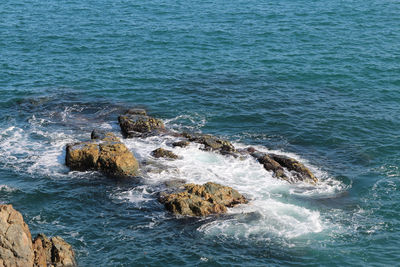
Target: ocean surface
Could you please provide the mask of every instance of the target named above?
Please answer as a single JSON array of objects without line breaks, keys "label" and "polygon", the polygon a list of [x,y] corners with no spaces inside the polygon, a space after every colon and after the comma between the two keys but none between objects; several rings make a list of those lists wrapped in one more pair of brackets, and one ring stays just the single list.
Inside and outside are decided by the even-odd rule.
[{"label": "ocean surface", "polygon": [[[400,260],[400,2],[396,0],[327,0],[233,1],[97,0],[77,1],[14,0],[0,2],[0,203],[12,203],[23,215],[33,234],[60,235],[74,246],[80,266],[397,266]],[[160,146],[165,148],[173,138],[124,139],[123,141],[141,162],[152,160],[159,167],[144,173],[142,180],[116,181],[95,172],[72,172],[64,165],[66,143],[87,140],[92,129],[110,130],[122,138],[117,121],[118,114],[131,107],[146,108],[151,115],[162,119],[169,128],[178,131],[186,130],[213,134],[230,140],[238,147],[254,146],[263,151],[272,151],[299,159],[315,173],[321,181],[317,186],[290,184],[276,179],[252,158],[241,160],[200,150],[195,144],[185,148],[170,148],[183,159],[173,161],[152,159],[149,152]],[[178,218],[168,213],[157,201],[157,192],[164,181],[177,178],[196,183],[212,181],[233,187],[251,199],[250,204],[232,208],[226,215],[203,218]]]}]

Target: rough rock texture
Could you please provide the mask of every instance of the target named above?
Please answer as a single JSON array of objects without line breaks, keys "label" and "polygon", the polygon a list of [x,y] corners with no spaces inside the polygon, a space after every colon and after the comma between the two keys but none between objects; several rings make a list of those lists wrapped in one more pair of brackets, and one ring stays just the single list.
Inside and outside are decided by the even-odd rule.
[{"label": "rough rock texture", "polygon": [[[307,182],[311,184],[317,184],[318,180],[307,167],[303,164],[296,160],[292,158],[283,155],[269,154],[258,151],[251,147],[247,149],[251,156],[257,159],[259,163],[263,164],[264,168],[269,171],[273,171],[275,176],[280,179],[288,181],[290,183],[295,183],[301,181]],[[285,168],[294,175],[289,176],[285,173],[284,168]]]},{"label": "rough rock texture", "polygon": [[204,150],[216,151],[220,152],[222,154],[233,154],[237,152],[234,146],[228,141],[211,135],[205,134],[195,134],[183,133],[183,136],[187,138],[189,141],[199,143],[204,145]]},{"label": "rough rock texture", "polygon": [[99,170],[112,176],[121,177],[135,176],[138,172],[138,163],[136,159],[128,149],[114,134],[110,133],[100,134],[94,131],[93,130],[92,137],[96,139],[90,141],[71,144],[68,144],[66,148],[66,165],[70,167],[73,170],[85,171],[88,170]]},{"label": "rough rock texture", "polygon": [[159,201],[164,204],[165,208],[169,211],[179,215],[196,216],[205,216],[218,213],[224,213],[227,211],[227,207],[232,207],[239,204],[248,202],[245,197],[235,190],[229,187],[210,182],[203,185],[189,184],[184,185],[184,191],[170,194],[164,193],[159,197]]},{"label": "rough rock texture", "polygon": [[11,206],[13,205],[0,205],[0,266],[33,266],[34,253],[33,251],[31,234],[27,225],[24,221],[22,215]]},{"label": "rough rock texture", "polygon": [[60,267],[72,267],[77,266],[74,253],[71,246],[60,237],[47,238],[44,234],[39,234],[32,242],[30,230],[24,221],[21,214],[12,207],[12,205],[0,205],[0,267],[45,267],[49,266]]},{"label": "rough rock texture", "polygon": [[275,161],[279,163],[282,166],[286,168],[290,171],[294,171],[296,175],[296,176],[300,181],[304,181],[313,184],[317,184],[318,180],[310,170],[301,163],[298,161],[292,158],[283,155],[279,155],[272,154],[268,155]]},{"label": "rough rock texture", "polygon": [[129,110],[123,115],[119,115],[118,119],[123,135],[128,138],[137,137],[145,137],[158,134],[165,131],[165,127],[162,121],[159,119],[154,118],[146,115],[145,111],[144,112],[140,112],[136,110]]},{"label": "rough rock texture", "polygon": [[56,267],[67,266],[77,266],[74,252],[71,246],[60,237],[52,237],[50,240],[45,234],[39,234],[33,242],[33,247],[35,256],[34,259],[34,266],[52,266]]},{"label": "rough rock texture", "polygon": [[151,152],[151,154],[155,157],[158,158],[162,157],[165,158],[177,159],[179,157],[171,151],[163,149],[164,148],[159,148]]},{"label": "rough rock texture", "polygon": [[189,145],[191,143],[187,141],[182,140],[184,141],[179,141],[172,143],[172,146],[175,147],[185,147]]}]

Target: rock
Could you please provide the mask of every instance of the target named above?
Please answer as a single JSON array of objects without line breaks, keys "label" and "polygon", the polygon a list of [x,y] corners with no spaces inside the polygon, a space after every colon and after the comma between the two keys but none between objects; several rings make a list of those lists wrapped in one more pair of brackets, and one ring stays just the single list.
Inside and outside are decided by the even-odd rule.
[{"label": "rock", "polygon": [[260,152],[253,152],[251,155],[257,159],[259,163],[263,164],[264,168],[269,171],[273,171],[275,176],[278,178],[288,181],[290,181],[290,180],[285,173],[283,167],[277,162],[271,158],[268,154]]},{"label": "rock", "polygon": [[[262,164],[266,170],[274,172],[274,176],[278,178],[289,182],[290,183],[295,183],[300,181],[307,182],[311,184],[317,184],[318,180],[307,167],[303,164],[296,160],[292,158],[283,155],[269,154],[255,150],[255,149],[251,147],[246,150],[250,153],[250,155],[257,159],[258,162]],[[289,176],[285,173],[284,168],[286,168],[290,172],[292,172],[293,176]]]},{"label": "rock", "polygon": [[310,170],[301,163],[298,161],[292,158],[283,155],[279,155],[272,154],[268,155],[275,161],[279,163],[282,166],[286,168],[290,171],[294,171],[295,172],[298,179],[298,180],[310,183],[315,185],[318,181],[318,180]]},{"label": "rock", "polygon": [[163,149],[164,148],[159,148],[151,152],[151,154],[155,157],[158,158],[162,157],[165,158],[177,159],[179,157],[171,151]]},{"label": "rock", "polygon": [[225,213],[228,207],[232,207],[239,204],[248,203],[245,197],[235,190],[229,187],[210,182],[203,185],[189,184],[184,185],[184,191],[170,194],[165,193],[160,195],[159,200],[164,205],[167,210],[175,214],[191,216],[206,216],[212,214]]},{"label": "rock", "polygon": [[123,114],[137,115],[141,115],[146,116],[147,114],[146,110],[145,109],[135,108],[131,108],[133,109],[129,109]]},{"label": "rock", "polygon": [[24,221],[21,214],[12,207],[12,205],[0,205],[0,266],[9,267],[23,267],[45,267],[49,266],[60,267],[73,267],[77,266],[74,252],[71,246],[60,237],[54,237],[50,239],[44,234],[39,234],[32,242],[30,230]]},{"label": "rock", "polygon": [[168,188],[179,188],[185,185],[186,181],[187,180],[181,179],[171,179],[173,180],[168,180],[164,182],[164,185]]},{"label": "rock", "polygon": [[75,255],[73,250],[71,246],[62,238],[58,236],[51,238],[52,247],[51,252],[51,257],[52,263],[55,267],[68,266],[77,266],[75,259]]},{"label": "rock", "polygon": [[34,255],[31,234],[27,225],[24,221],[22,215],[11,206],[13,205],[0,205],[0,259],[3,261],[1,266],[33,266],[34,260]]},{"label": "rock", "polygon": [[91,141],[71,144],[68,144],[66,148],[66,164],[72,170],[84,171],[89,170],[98,170],[111,176],[122,177],[136,176],[138,173],[138,163],[136,159],[124,144],[114,134],[110,133],[100,134],[92,132],[92,137],[100,137],[103,139],[95,139]]},{"label": "rock", "polygon": [[234,146],[228,141],[211,135],[205,134],[195,134],[183,133],[183,136],[187,138],[189,141],[199,143],[204,145],[204,149],[206,150],[213,151],[217,151],[221,153],[222,154],[233,154],[237,152]]},{"label": "rock", "polygon": [[146,115],[145,112],[132,112],[134,113],[128,111],[128,113],[120,116],[119,115],[118,119],[123,135],[128,138],[137,137],[145,137],[158,134],[165,131],[165,127],[162,121],[159,119],[154,118]]},{"label": "rock", "polygon": [[174,147],[185,147],[189,145],[191,143],[189,142],[184,140],[182,141],[173,142],[172,145]]}]

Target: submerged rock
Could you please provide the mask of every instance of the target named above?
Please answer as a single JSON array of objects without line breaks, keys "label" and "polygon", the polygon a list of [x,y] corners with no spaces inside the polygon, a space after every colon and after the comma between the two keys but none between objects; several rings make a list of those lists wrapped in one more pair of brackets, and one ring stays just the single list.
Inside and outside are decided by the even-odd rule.
[{"label": "submerged rock", "polygon": [[204,145],[204,149],[206,150],[213,151],[217,151],[221,153],[222,154],[233,154],[237,152],[234,146],[228,141],[208,134],[195,134],[183,133],[183,136],[187,138],[189,141],[199,143]]},{"label": "submerged rock", "polygon": [[50,266],[59,267],[65,266],[72,267],[77,265],[74,252],[71,246],[60,237],[47,238],[44,234],[39,234],[32,242],[31,234],[28,227],[24,221],[21,214],[12,207],[12,205],[0,205],[0,266],[11,266],[44,267]]},{"label": "submerged rock", "polygon": [[156,158],[161,158],[159,157],[167,158],[176,159],[179,157],[171,151],[163,149],[164,148],[159,148],[155,150],[150,153]]},{"label": "submerged rock", "polygon": [[81,142],[67,145],[66,150],[66,165],[70,167],[73,170],[83,171],[90,170],[98,170],[112,176],[121,177],[136,176],[138,173],[138,163],[136,159],[126,146],[114,134],[110,133],[101,134],[92,132],[92,137],[97,138],[87,142]]},{"label": "submerged rock", "polygon": [[227,207],[232,207],[239,204],[248,203],[245,197],[235,190],[230,187],[220,185],[212,182],[209,182],[203,185],[189,184],[184,185],[184,191],[170,194],[165,193],[160,195],[159,200],[164,205],[167,210],[175,214],[191,216],[206,216],[212,214],[224,213],[227,211]]},{"label": "submerged rock", "polygon": [[[255,149],[251,147],[246,150],[250,153],[250,155],[257,159],[259,163],[263,164],[264,168],[269,171],[273,171],[274,175],[278,178],[289,182],[290,183],[295,183],[300,181],[307,182],[311,184],[315,184],[319,181],[308,168],[298,161],[292,158],[283,155],[269,154],[255,150]],[[284,168],[285,168],[294,175],[289,177],[285,172]]]},{"label": "submerged rock", "polygon": [[127,111],[124,115],[119,115],[118,119],[121,130],[124,136],[128,138],[137,137],[144,137],[158,134],[165,131],[165,127],[162,121],[158,119],[148,116],[144,110],[131,109]]}]

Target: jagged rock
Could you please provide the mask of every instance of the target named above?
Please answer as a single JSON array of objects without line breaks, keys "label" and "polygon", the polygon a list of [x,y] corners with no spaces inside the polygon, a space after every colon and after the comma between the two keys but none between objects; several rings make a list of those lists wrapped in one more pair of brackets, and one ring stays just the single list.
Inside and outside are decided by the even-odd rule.
[{"label": "jagged rock", "polygon": [[[301,181],[307,182],[313,184],[317,184],[318,180],[307,167],[303,164],[296,160],[292,158],[283,155],[269,154],[255,150],[255,149],[251,147],[246,150],[250,153],[250,155],[257,159],[259,163],[263,164],[264,168],[269,171],[273,171],[275,176],[280,179],[288,181],[290,183],[295,183]],[[293,176],[289,176],[285,173],[284,168],[293,173]]]},{"label": "jagged rock", "polygon": [[159,200],[165,207],[169,211],[180,215],[195,216],[205,216],[218,213],[224,213],[227,211],[227,207],[232,207],[238,204],[247,203],[246,198],[237,191],[229,187],[210,182],[203,185],[189,184],[184,185],[185,191],[169,194],[165,193],[160,195]]},{"label": "jagged rock", "polygon": [[270,154],[269,156],[275,161],[279,163],[282,166],[286,168],[290,171],[294,171],[295,172],[297,177],[300,181],[304,181],[313,184],[317,184],[318,180],[310,170],[301,163],[298,161],[292,158],[286,156],[280,155]]},{"label": "jagged rock", "polygon": [[138,172],[138,163],[136,159],[128,149],[114,134],[110,133],[100,134],[92,132],[92,137],[103,139],[95,139],[90,141],[71,144],[68,144],[66,148],[66,165],[70,167],[73,170],[83,171],[90,170],[98,170],[103,172],[112,176],[120,177],[135,176]]},{"label": "jagged rock", "polygon": [[183,136],[187,138],[189,141],[199,143],[204,145],[204,150],[216,151],[220,152],[222,154],[233,154],[237,152],[234,146],[228,141],[211,135],[205,134],[195,134],[183,133]]},{"label": "jagged rock", "polygon": [[174,147],[185,147],[189,145],[191,143],[189,142],[184,140],[182,141],[173,142],[172,145]]},{"label": "jagged rock", "polygon": [[24,221],[22,215],[11,206],[13,205],[0,205],[0,266],[33,266],[34,254],[32,244],[31,234],[27,225]]},{"label": "jagged rock", "polygon": [[52,247],[51,252],[51,257],[52,263],[55,267],[68,266],[76,266],[75,255],[73,250],[72,249],[71,245],[70,245],[62,238],[58,236],[51,238]]},{"label": "jagged rock", "polygon": [[132,110],[128,110],[124,115],[120,115],[118,118],[121,130],[124,136],[128,138],[137,137],[144,137],[158,134],[165,131],[165,127],[162,121],[159,119],[154,118],[146,115],[146,113],[143,109],[139,111],[136,109]]},{"label": "jagged rock", "polygon": [[60,237],[47,238],[45,234],[39,234],[32,242],[30,230],[24,221],[21,214],[12,207],[12,205],[0,205],[0,267],[45,267],[49,266],[58,267],[73,267],[77,266],[74,252],[71,246]]},{"label": "jagged rock", "polygon": [[167,158],[176,159],[179,157],[171,151],[163,149],[164,148],[159,148],[155,150],[150,153],[156,158],[161,158],[159,157]]}]

